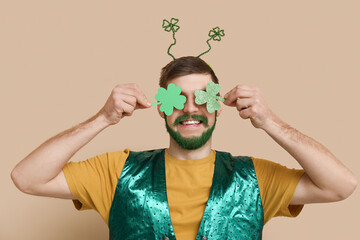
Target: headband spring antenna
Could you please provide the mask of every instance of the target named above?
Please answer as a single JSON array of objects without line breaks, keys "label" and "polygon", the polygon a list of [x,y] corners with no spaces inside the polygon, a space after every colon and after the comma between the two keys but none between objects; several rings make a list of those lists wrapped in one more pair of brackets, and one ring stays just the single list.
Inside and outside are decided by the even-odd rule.
[{"label": "headband spring antenna", "polygon": [[175,58],[170,52],[170,48],[174,45],[176,44],[175,33],[176,32],[181,28],[177,25],[175,24],[180,20],[173,18],[172,17],[170,21],[168,21],[165,19],[163,19],[163,22],[162,27],[163,27],[165,31],[169,32],[172,31],[173,33],[173,35],[174,43],[171,44],[168,49],[167,53],[175,60]]},{"label": "headband spring antenna", "polygon": [[[169,21],[165,19],[163,19],[163,22],[162,27],[163,27],[165,31],[169,32],[172,31],[173,33],[174,44],[173,42],[169,47],[167,51],[168,55],[170,55],[175,61],[175,57],[170,53],[170,48],[176,44],[175,32],[177,32],[180,28],[177,24],[179,20],[175,18],[171,18],[171,20]],[[208,37],[209,36],[210,37],[206,42],[209,47],[209,49],[197,56],[198,58],[203,55],[207,53],[211,50],[211,46],[209,43],[210,40],[219,41],[221,41],[221,37],[224,37],[225,35],[224,30],[220,30],[220,28],[218,27],[216,27],[209,31]]]}]

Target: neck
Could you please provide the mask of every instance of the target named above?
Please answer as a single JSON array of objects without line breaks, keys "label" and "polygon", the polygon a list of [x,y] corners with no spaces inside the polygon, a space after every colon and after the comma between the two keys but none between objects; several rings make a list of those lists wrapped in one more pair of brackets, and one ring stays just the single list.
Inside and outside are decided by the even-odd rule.
[{"label": "neck", "polygon": [[182,160],[194,160],[204,158],[209,156],[211,152],[211,137],[208,141],[208,142],[201,147],[200,148],[191,150],[185,149],[181,147],[170,137],[170,142],[168,150],[168,153],[173,157]]}]

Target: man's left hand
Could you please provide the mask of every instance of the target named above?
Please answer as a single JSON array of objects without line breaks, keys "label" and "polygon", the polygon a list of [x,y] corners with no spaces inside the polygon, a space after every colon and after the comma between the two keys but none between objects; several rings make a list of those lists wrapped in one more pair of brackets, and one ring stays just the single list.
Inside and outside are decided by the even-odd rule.
[{"label": "man's left hand", "polygon": [[259,89],[257,88],[239,84],[227,93],[224,95],[225,100],[224,104],[228,106],[236,107],[239,112],[240,117],[244,119],[250,119],[252,124],[256,128],[266,129],[266,126],[272,122],[276,122],[279,121],[278,117],[273,113],[266,103]]}]

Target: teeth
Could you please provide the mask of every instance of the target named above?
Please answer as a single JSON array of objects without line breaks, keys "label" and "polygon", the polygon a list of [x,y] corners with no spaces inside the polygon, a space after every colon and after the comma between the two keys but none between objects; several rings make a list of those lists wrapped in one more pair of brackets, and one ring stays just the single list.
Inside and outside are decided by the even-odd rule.
[{"label": "teeth", "polygon": [[186,125],[199,124],[200,122],[201,121],[191,120],[189,121],[182,121],[181,123],[182,125]]}]

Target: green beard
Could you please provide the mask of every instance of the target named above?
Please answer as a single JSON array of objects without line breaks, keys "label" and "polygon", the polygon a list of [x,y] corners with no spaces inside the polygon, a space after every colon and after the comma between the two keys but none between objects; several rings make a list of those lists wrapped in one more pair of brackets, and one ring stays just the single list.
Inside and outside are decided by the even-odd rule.
[{"label": "green beard", "polygon": [[[215,128],[217,117],[216,118],[217,112],[216,110],[215,114],[215,118],[214,125],[210,128],[204,132],[203,132],[201,136],[188,138],[181,136],[179,132],[177,132],[170,128],[167,122],[166,116],[165,114],[165,119],[166,127],[167,131],[173,139],[178,145],[184,149],[192,150],[197,149],[201,147],[208,142]],[[193,115],[192,118],[197,119],[195,120],[200,120],[199,118]],[[178,117],[183,119],[183,116]],[[180,121],[175,120],[175,123]],[[189,116],[187,119],[191,118]],[[207,125],[207,122],[204,124]]]}]

